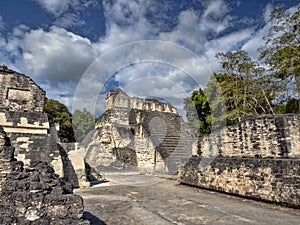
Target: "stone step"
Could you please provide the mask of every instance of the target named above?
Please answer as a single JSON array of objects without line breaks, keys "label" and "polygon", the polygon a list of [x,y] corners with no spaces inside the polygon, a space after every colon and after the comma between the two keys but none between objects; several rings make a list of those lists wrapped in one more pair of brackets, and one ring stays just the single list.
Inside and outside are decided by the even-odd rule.
[{"label": "stone step", "polygon": [[177,154],[173,152],[165,152],[163,153],[167,156],[165,157],[180,158],[187,158],[191,157],[191,153],[187,153]]},{"label": "stone step", "polygon": [[159,147],[161,149],[191,149],[192,147],[192,145],[177,143],[173,143],[175,144],[167,144],[169,145],[161,144],[157,145],[157,147]]}]

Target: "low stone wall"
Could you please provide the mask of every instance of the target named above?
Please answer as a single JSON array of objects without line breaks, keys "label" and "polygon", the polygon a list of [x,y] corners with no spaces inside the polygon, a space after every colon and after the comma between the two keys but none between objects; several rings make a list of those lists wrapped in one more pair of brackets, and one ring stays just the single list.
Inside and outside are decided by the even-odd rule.
[{"label": "low stone wall", "polygon": [[292,159],[272,159],[238,158],[229,158],[219,157],[215,158],[211,165],[202,171],[198,166],[202,157],[193,157],[185,167],[179,174],[179,182],[185,184],[196,186],[209,189],[243,196],[256,199],[268,201],[298,208],[300,207],[300,160]]},{"label": "low stone wall", "polygon": [[295,115],[286,115],[266,116],[247,120],[237,125],[225,128],[201,139],[198,151],[179,172],[179,182],[181,183],[243,196],[251,198],[263,200],[298,208],[300,207],[300,114]]}]

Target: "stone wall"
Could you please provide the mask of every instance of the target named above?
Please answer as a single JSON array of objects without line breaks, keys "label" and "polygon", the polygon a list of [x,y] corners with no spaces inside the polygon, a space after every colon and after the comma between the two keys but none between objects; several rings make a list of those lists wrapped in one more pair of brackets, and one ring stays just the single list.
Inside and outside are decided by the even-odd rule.
[{"label": "stone wall", "polygon": [[45,91],[35,84],[33,80],[24,74],[20,74],[14,71],[0,67],[0,108],[10,111],[21,111],[42,112],[43,110],[45,94]]},{"label": "stone wall", "polygon": [[179,181],[184,184],[187,184],[224,192],[277,203],[299,208],[300,206],[300,118],[300,114],[293,115],[285,115],[265,116],[254,119],[250,119],[234,126],[227,127],[200,140],[199,150],[190,160],[179,173]]},{"label": "stone wall", "polygon": [[63,177],[63,169],[62,162],[56,142],[56,140],[50,135],[49,124],[47,114],[43,112],[45,93],[32,79],[25,75],[0,67],[0,124],[7,133],[15,150],[15,157],[19,160],[23,161],[26,168],[34,167],[39,161],[44,161],[54,166],[56,173]]},{"label": "stone wall", "polygon": [[17,133],[40,134],[47,134],[48,132],[49,126],[47,114],[42,112],[38,112],[16,111],[11,111],[3,110],[5,111],[0,111],[0,124],[5,128],[6,132],[12,133],[16,132]]},{"label": "stone wall", "polygon": [[[300,140],[299,136],[300,132],[300,114],[295,114],[293,115],[276,115],[264,116],[253,119],[250,119],[234,126],[230,126],[219,132],[221,134],[220,139],[220,143],[219,154],[225,157],[241,157],[283,158],[300,158],[300,152],[299,148],[300,144]],[[204,142],[210,141],[206,138]],[[206,150],[202,149],[200,150],[204,151]]]},{"label": "stone wall", "polygon": [[52,165],[59,176],[72,183],[74,187],[80,187],[87,186],[85,175],[84,150],[78,148],[78,143],[61,144],[57,133],[57,125],[50,126],[48,120],[47,114],[43,112],[45,93],[39,86],[34,83],[32,79],[27,76],[5,68],[0,67],[0,124],[4,129],[10,139],[12,144],[15,149],[15,155],[16,159],[22,161],[26,169],[34,168],[40,161],[45,162]]},{"label": "stone wall", "polygon": [[2,187],[6,181],[8,174],[10,174],[12,166],[11,163],[14,157],[14,148],[11,146],[10,141],[5,132],[3,128],[0,125],[0,166],[1,164],[0,171],[0,192]]},{"label": "stone wall", "polygon": [[169,104],[163,103],[155,99],[145,99],[145,100],[135,97],[130,97],[124,92],[119,88],[113,90],[108,92],[106,99],[106,110],[121,108],[142,110],[151,111],[168,112],[177,114],[177,109]]}]

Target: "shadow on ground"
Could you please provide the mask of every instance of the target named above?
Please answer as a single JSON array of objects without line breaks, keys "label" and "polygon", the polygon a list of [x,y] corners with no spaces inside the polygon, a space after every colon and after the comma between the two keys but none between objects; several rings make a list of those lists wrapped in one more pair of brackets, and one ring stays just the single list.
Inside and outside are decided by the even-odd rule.
[{"label": "shadow on ground", "polygon": [[94,181],[90,182],[90,185],[91,187],[96,185],[106,183],[110,181],[106,180],[103,180],[105,181]]},{"label": "shadow on ground", "polygon": [[90,225],[105,225],[107,224],[103,221],[99,219],[99,218],[88,212],[84,212],[83,214],[84,218],[90,221]]}]

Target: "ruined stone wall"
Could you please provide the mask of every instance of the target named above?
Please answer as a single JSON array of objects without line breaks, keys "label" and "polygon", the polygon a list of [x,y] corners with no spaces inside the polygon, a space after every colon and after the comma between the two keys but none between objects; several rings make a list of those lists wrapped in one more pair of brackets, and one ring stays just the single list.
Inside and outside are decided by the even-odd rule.
[{"label": "ruined stone wall", "polygon": [[[300,144],[300,140],[299,136],[300,132],[300,114],[295,114],[293,115],[286,115],[264,116],[247,120],[242,123],[232,126],[230,126],[220,132],[220,142],[221,140],[219,151],[220,155],[227,157],[256,157],[269,158],[267,157],[276,158],[300,158],[300,152],[299,148]],[[208,139],[204,140],[208,142]]]},{"label": "ruined stone wall", "polygon": [[7,133],[15,150],[15,157],[19,160],[24,162],[24,166],[29,168],[36,165],[40,161],[46,162],[54,166],[56,173],[63,177],[63,170],[62,163],[58,148],[55,140],[49,133],[49,124],[47,114],[42,112],[32,111],[12,111],[4,110],[0,112],[0,124],[4,129]]},{"label": "ruined stone wall", "polygon": [[144,129],[141,123],[137,124],[133,124],[129,123],[130,112],[126,110],[120,110],[112,109],[105,112],[105,114],[100,118],[98,123],[96,126],[96,131],[88,144],[85,159],[88,164],[100,172],[120,170],[137,170],[150,173],[162,171],[165,167],[164,163],[160,155],[155,151],[155,147],[149,137],[149,135]]},{"label": "ruined stone wall", "polygon": [[189,162],[179,173],[179,181],[182,183],[244,196],[296,207],[300,207],[300,114],[293,115],[285,115],[265,116],[254,119],[250,119],[234,126],[227,127],[204,138],[200,142],[200,147],[197,153],[191,158]]},{"label": "ruined stone wall", "polygon": [[43,110],[45,94],[45,91],[35,84],[33,80],[25,75],[16,72],[11,70],[3,69],[3,67],[0,67],[0,108],[11,111],[21,111],[42,112]]},{"label": "ruined stone wall", "polygon": [[159,101],[155,99],[148,99],[144,100],[136,97],[130,97],[124,92],[120,89],[118,88],[116,89],[108,92],[106,99],[106,110],[122,108],[129,109],[133,109],[149,111],[169,112],[172,113],[177,114],[177,109],[174,107],[168,104]]},{"label": "ruined stone wall", "polygon": [[0,111],[0,123],[4,128],[7,132],[12,133],[16,132],[17,133],[38,134],[47,134],[48,132],[49,127],[48,118],[46,113],[38,112],[33,112],[15,111],[11,111],[3,110],[5,111]]},{"label": "ruined stone wall", "polygon": [[214,159],[210,166],[203,170],[199,166],[201,157],[192,157],[184,169],[180,171],[179,180],[181,183],[200,187],[256,199],[261,200],[268,201],[298,208],[300,207],[300,160],[294,159],[270,159],[248,158],[232,158],[218,157]]},{"label": "ruined stone wall", "polygon": [[0,128],[0,224],[77,224],[90,224],[89,221],[83,219],[83,211],[84,209],[82,197],[73,194],[73,189],[55,174],[53,168],[46,163],[42,162],[38,163],[35,167],[29,170],[24,170],[22,162],[14,159],[14,148],[11,146],[10,141],[1,125]]},{"label": "ruined stone wall", "polygon": [[55,139],[50,135],[49,124],[47,114],[43,112],[45,93],[39,86],[35,84],[33,80],[27,76],[5,68],[0,67],[0,124],[8,135],[15,150],[15,157],[19,160],[23,161],[25,168],[30,168],[35,166],[40,161],[46,162],[54,166],[56,173],[63,177],[63,169],[61,157]]}]

